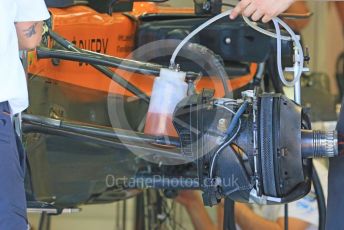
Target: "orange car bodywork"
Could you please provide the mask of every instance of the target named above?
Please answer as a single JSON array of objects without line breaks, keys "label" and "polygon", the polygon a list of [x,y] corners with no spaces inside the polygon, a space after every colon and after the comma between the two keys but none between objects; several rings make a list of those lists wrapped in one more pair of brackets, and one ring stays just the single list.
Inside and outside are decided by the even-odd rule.
[{"label": "orange car bodywork", "polygon": [[[62,9],[54,8],[50,8],[52,25],[52,29],[81,48],[113,56],[124,58],[130,58],[130,54],[133,50],[137,25],[135,21],[121,13],[115,13],[111,16],[107,14],[101,14],[86,6],[75,6]],[[51,59],[36,60],[35,55],[31,54],[29,57],[29,64],[28,73],[50,79],[55,80],[90,89],[128,96],[133,96],[131,93],[121,87],[87,64],[61,60],[58,65],[54,65]],[[129,12],[132,16],[137,17],[145,14],[160,13],[192,13],[194,9],[182,8],[159,7],[153,3],[135,3],[133,11]],[[154,78],[151,76],[144,76],[114,69],[116,72],[146,93],[150,95]],[[220,80],[212,78],[202,78],[197,84],[197,89],[208,88],[215,88],[215,97],[223,97],[223,88]],[[234,90],[246,85],[251,81],[257,68],[257,64],[251,64],[251,74],[233,79],[228,82],[230,89]],[[85,98],[85,100],[92,100],[92,98]],[[70,95],[74,97],[78,95]],[[53,45],[49,44],[50,48]]]}]

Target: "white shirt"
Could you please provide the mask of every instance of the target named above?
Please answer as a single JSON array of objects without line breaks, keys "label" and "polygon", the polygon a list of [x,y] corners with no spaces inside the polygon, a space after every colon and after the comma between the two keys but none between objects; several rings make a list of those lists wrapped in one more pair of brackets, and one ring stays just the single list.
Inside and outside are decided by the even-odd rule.
[{"label": "white shirt", "polygon": [[50,16],[45,4],[44,0],[14,0],[10,1],[6,0],[0,0],[0,102],[8,101],[13,114],[19,113],[28,107],[28,98],[26,78],[19,56],[18,40],[14,22],[35,21],[41,21],[49,18]]},{"label": "white shirt", "polygon": [[[311,225],[307,229],[309,230],[318,229],[318,223],[319,219],[318,208],[316,197],[313,186],[309,194],[297,201],[288,204],[288,216],[294,218],[307,222]],[[284,218],[284,205],[267,205],[263,206],[255,205],[253,207],[253,211],[260,216],[272,221],[275,221],[280,218]],[[319,176],[325,197],[325,200],[327,200],[327,192],[328,184],[327,180],[328,172],[327,168],[320,162],[315,159],[313,162]]]}]

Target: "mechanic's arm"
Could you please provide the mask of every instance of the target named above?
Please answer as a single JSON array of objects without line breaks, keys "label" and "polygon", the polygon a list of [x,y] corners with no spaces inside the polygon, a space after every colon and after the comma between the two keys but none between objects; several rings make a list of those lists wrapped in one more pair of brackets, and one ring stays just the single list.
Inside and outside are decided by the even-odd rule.
[{"label": "mechanic's arm", "polygon": [[195,191],[181,191],[176,199],[177,202],[183,205],[186,209],[190,217],[192,222],[195,229],[196,230],[216,230],[217,226],[213,223],[207,212],[201,199]]},{"label": "mechanic's arm", "polygon": [[15,25],[18,39],[19,43],[19,49],[22,50],[28,50],[33,49],[39,45],[41,40],[43,29],[43,23],[42,21],[39,21],[35,22],[16,22]]},{"label": "mechanic's arm", "polygon": [[252,15],[252,20],[257,21],[261,19],[265,23],[271,20],[272,18],[277,16],[283,12],[288,9],[291,4],[297,0],[241,0],[236,6],[233,10],[230,16],[231,19],[235,19],[239,14],[242,14],[247,17],[251,17]]},{"label": "mechanic's arm", "polygon": [[[280,230],[284,229],[284,218],[279,218],[276,222],[268,220],[265,219],[254,213],[247,205],[240,203],[235,203],[235,215],[236,223],[240,226],[242,230],[259,230],[263,229],[268,230]],[[289,218],[288,221],[289,228],[295,230],[304,230],[308,228],[310,224],[306,222],[295,218]]]}]

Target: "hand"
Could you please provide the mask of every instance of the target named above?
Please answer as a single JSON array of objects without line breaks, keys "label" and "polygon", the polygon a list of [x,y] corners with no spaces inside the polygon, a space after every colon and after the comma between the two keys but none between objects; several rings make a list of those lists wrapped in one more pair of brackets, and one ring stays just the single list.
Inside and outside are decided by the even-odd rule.
[{"label": "hand", "polygon": [[201,230],[217,230],[217,226],[213,223],[205,208],[203,203],[199,195],[196,191],[192,190],[187,190],[183,191],[179,191],[179,194],[175,200],[185,207],[188,213],[189,214],[194,227],[194,229]]},{"label": "hand", "polygon": [[179,191],[179,193],[175,200],[179,203],[187,208],[187,207],[192,206],[196,203],[199,202],[199,198],[197,193],[195,191],[191,190],[181,190],[183,191]]},{"label": "hand", "polygon": [[247,17],[251,17],[252,21],[257,21],[261,19],[265,23],[269,21],[274,17],[278,16],[281,13],[288,9],[288,7],[296,0],[241,0],[236,6],[233,10],[230,16],[231,19],[235,19],[239,14],[242,14]]}]

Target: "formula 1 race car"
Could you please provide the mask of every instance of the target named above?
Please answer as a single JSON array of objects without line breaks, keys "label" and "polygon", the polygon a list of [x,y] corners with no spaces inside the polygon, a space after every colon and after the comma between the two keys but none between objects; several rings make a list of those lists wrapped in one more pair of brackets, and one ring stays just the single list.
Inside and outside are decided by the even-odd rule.
[{"label": "formula 1 race car", "polygon": [[[214,15],[221,13],[222,1],[207,1],[195,4],[195,8],[177,8],[167,7],[157,1],[72,1],[66,0],[62,1],[48,0],[51,17],[46,23],[42,44],[35,52],[30,52],[27,56],[29,80],[30,107],[22,117],[23,140],[27,149],[29,169],[26,180],[26,185],[29,202],[40,201],[43,208],[52,205],[59,210],[86,204],[107,203],[125,199],[136,195],[146,188],[161,189],[168,195],[182,189],[195,189],[202,190],[205,205],[216,205],[223,197],[243,202],[286,203],[300,198],[310,191],[312,176],[312,156],[332,156],[337,155],[336,132],[311,131],[309,118],[300,105],[284,96],[282,86],[278,79],[275,61],[276,40],[253,29],[241,18],[231,22],[226,18],[220,19],[197,34],[182,50],[176,61],[181,71],[185,72],[189,95],[177,104],[171,121],[178,135],[151,135],[144,132],[153,83],[162,68],[168,68],[170,56],[183,38]],[[282,40],[281,44],[283,65],[289,66],[293,63],[294,45],[292,40]],[[257,24],[269,31],[268,25]],[[235,176],[235,183],[226,183]]]}]

